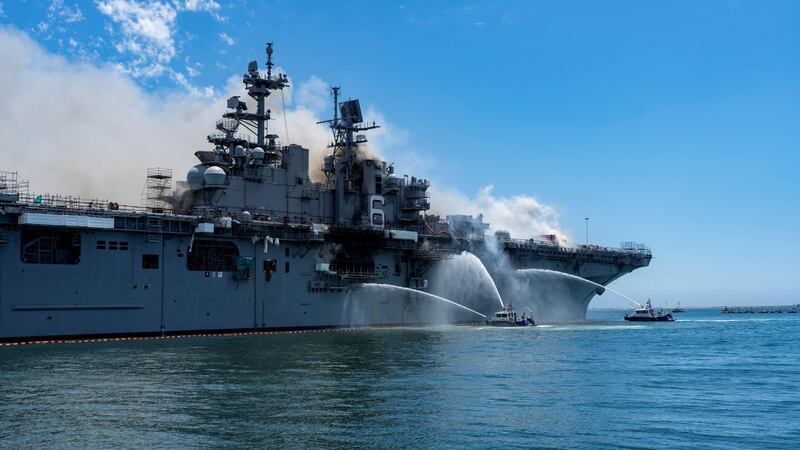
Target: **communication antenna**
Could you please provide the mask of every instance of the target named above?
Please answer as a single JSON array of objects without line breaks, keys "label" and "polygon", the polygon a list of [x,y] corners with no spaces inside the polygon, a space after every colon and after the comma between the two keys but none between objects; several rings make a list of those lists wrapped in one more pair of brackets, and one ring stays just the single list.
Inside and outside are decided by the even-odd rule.
[{"label": "communication antenna", "polygon": [[267,71],[267,80],[271,79],[273,63],[272,64],[273,43],[269,41],[266,45],[266,49],[267,59],[266,63]]}]

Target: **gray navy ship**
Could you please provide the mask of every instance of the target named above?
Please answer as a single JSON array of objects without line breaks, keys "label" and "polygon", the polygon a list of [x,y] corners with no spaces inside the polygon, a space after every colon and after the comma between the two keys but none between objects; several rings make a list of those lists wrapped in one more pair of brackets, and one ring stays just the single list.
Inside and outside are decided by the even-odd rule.
[{"label": "gray navy ship", "polygon": [[[322,167],[309,167],[309,150],[298,145],[282,145],[268,126],[271,114],[266,101],[270,94],[288,87],[288,76],[273,72],[272,45],[268,43],[265,69],[252,61],[242,79],[251,104],[236,96],[227,100],[227,110],[208,139],[212,149],[195,152],[198,163],[173,187],[171,169],[147,170],[145,205],[136,207],[100,200],[53,194],[31,195],[28,184],[13,172],[0,172],[0,340],[50,339],[83,336],[118,336],[428,324],[446,322],[484,322],[482,316],[498,309],[492,298],[449,299],[467,305],[469,309],[425,292],[450,280],[436,280],[436,267],[470,251],[484,263],[502,298],[535,311],[537,321],[583,319],[592,296],[603,293],[602,286],[635,269],[650,264],[650,251],[636,246],[613,249],[590,246],[565,247],[551,239],[515,239],[503,232],[487,236],[488,227],[479,217],[431,215],[427,179],[396,175],[393,165],[365,156],[366,132],[379,126],[364,120],[358,100],[340,100],[341,89],[333,87],[333,118],[325,122],[334,136]],[[585,278],[599,285],[533,276],[526,271],[544,269]],[[321,181],[312,181],[308,169],[321,171]]]}]

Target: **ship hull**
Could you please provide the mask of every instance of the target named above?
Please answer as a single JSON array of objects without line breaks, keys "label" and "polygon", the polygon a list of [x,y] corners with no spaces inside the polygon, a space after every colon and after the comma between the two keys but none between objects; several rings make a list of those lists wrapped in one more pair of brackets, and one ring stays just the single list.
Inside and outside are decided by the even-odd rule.
[{"label": "ship hull", "polygon": [[[238,236],[196,236],[190,231],[158,234],[120,229],[103,230],[15,225],[8,214],[0,228],[0,340],[48,339],[54,337],[188,334],[251,331],[418,325],[463,322],[483,322],[483,318],[418,292],[388,289],[359,290],[361,281],[400,287],[409,286],[413,276],[429,278],[432,285],[453,284],[455,280],[438,278],[435,270],[422,273],[409,265],[409,253],[398,249],[374,248],[368,251],[370,272],[359,280],[329,284],[317,264],[327,251],[325,239],[283,239],[278,247]],[[556,276],[520,276],[516,270],[535,268],[570,273],[605,285],[638,267],[632,264],[615,264],[493,252],[487,246],[472,249],[486,267],[504,301],[523,311],[531,309],[537,322],[584,320],[589,301],[602,289]],[[238,256],[251,259],[253,271],[244,280],[230,267],[202,267],[203,261],[189,261],[202,242],[234,246]],[[497,300],[486,295],[473,298],[445,296],[487,315],[497,309]],[[55,245],[52,236],[61,237]]]},{"label": "ship hull", "polygon": [[[6,239],[0,246],[0,340],[83,336],[162,335],[191,333],[418,325],[462,320],[483,321],[479,316],[464,317],[454,314],[452,306],[415,292],[374,289],[367,292],[358,289],[358,283],[333,287],[320,283],[316,262],[325,242],[285,241],[266,250],[264,245],[247,239],[227,237],[211,237],[207,240],[235,244],[240,256],[251,258],[256,269],[250,279],[237,279],[234,270],[189,270],[189,253],[197,250],[200,240],[188,235],[163,235],[154,243],[145,233],[104,230],[46,229],[60,233],[67,233],[80,243],[79,260],[60,264],[30,262],[31,236],[23,236],[23,227],[8,227],[3,230]],[[368,281],[398,286],[408,284],[408,270],[399,265],[397,270],[373,273]],[[375,268],[395,267],[400,258],[399,251],[377,250],[370,255]],[[28,231],[41,230],[35,227],[24,227]]]}]

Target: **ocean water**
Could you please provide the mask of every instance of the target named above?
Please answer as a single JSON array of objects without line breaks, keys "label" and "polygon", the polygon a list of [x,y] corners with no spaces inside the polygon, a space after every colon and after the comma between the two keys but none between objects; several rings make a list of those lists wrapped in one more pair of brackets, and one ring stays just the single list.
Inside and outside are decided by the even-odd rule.
[{"label": "ocean water", "polygon": [[199,447],[384,448],[486,448],[490,447],[613,448],[799,448],[800,433],[800,314],[759,314],[721,315],[716,308],[676,314],[676,323],[629,324],[622,321],[623,311],[590,311],[590,321],[528,328],[446,327],[298,333],[232,337],[213,337],[0,347],[0,446],[12,448],[195,448]]}]

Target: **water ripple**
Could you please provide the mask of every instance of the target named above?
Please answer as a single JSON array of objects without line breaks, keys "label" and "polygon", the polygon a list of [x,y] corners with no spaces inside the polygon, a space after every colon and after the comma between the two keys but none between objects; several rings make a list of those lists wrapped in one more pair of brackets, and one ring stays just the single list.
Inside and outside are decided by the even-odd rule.
[{"label": "water ripple", "polygon": [[187,448],[191,447],[394,448],[418,447],[669,448],[792,448],[800,439],[796,420],[800,415],[800,321],[792,317],[760,319],[720,319],[718,311],[690,311],[671,324],[625,324],[618,313],[604,313],[585,323],[549,324],[534,328],[506,330],[483,327],[450,327],[371,330],[354,333],[321,333],[117,342],[0,348],[0,446],[90,448],[127,447]]}]

